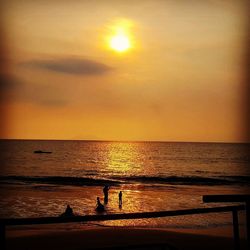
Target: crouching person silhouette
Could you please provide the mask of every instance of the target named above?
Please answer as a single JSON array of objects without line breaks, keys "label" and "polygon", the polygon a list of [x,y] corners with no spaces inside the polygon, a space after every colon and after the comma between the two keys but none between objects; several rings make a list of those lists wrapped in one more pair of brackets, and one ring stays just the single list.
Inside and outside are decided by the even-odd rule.
[{"label": "crouching person silhouette", "polygon": [[100,202],[100,198],[98,196],[97,198],[97,202],[96,209],[94,209],[98,212],[104,212],[105,210],[105,209],[104,205]]},{"label": "crouching person silhouette", "polygon": [[69,217],[74,216],[73,209],[69,206],[71,205],[67,205],[65,212],[60,215],[63,217]]}]

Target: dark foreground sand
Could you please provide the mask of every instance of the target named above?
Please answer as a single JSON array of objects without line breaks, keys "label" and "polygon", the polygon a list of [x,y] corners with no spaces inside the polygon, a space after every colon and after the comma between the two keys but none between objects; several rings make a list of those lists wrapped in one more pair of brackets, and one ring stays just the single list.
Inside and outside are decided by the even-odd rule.
[{"label": "dark foreground sand", "polygon": [[[100,228],[94,227],[80,230],[56,230],[52,229],[36,230],[30,228],[24,230],[16,229],[7,231],[6,249],[9,250],[46,250],[64,250],[68,249],[72,250],[77,249],[98,249],[102,248],[107,249],[120,249],[130,247],[132,247],[127,249],[172,249],[170,248],[160,248],[161,245],[167,245],[174,246],[174,249],[208,249],[212,250],[221,249],[233,249],[233,241],[232,237],[224,237],[221,230],[213,230],[213,235],[208,235],[209,231],[180,230],[178,231],[169,231],[164,229],[126,228],[119,227],[105,228]],[[247,249],[246,244],[246,239],[241,239],[241,249]]]}]

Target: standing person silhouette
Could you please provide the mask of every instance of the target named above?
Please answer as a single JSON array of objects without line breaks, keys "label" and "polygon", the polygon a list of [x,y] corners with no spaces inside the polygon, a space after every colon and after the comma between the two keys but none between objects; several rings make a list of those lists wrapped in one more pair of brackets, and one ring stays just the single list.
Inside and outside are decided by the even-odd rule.
[{"label": "standing person silhouette", "polygon": [[123,207],[122,206],[122,191],[120,191],[119,194],[119,208]]},{"label": "standing person silhouette", "polygon": [[105,185],[103,189],[104,197],[104,203],[107,204],[108,202],[108,196],[109,186],[107,185]]}]

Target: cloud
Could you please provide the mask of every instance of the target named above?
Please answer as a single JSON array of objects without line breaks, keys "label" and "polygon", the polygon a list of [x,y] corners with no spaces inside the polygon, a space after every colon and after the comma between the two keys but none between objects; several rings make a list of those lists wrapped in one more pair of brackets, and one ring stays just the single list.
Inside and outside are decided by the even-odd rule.
[{"label": "cloud", "polygon": [[47,84],[37,84],[27,83],[9,74],[0,74],[0,102],[27,102],[45,106],[64,106],[68,104],[68,101],[64,94],[64,91],[59,87]]},{"label": "cloud", "polygon": [[20,92],[20,87],[22,84],[22,82],[18,79],[10,74],[2,73],[0,75],[0,102],[4,102],[9,100],[15,98],[16,94]]},{"label": "cloud", "polygon": [[18,79],[9,74],[5,74],[4,73],[0,74],[0,90],[4,92],[5,91],[11,91],[13,89],[17,88],[21,83]]},{"label": "cloud", "polygon": [[107,73],[112,70],[112,68],[102,63],[86,59],[67,58],[64,58],[60,59],[53,59],[37,60],[33,60],[26,62],[21,63],[22,66],[25,66],[39,69],[43,69],[61,73],[71,74],[78,75],[103,75]]}]

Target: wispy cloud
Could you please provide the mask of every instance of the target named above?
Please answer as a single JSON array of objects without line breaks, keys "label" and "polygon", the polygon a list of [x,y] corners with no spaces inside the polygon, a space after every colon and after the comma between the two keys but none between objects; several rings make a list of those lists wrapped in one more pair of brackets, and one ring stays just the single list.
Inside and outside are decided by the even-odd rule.
[{"label": "wispy cloud", "polygon": [[0,84],[0,91],[1,95],[0,101],[5,102],[27,102],[45,106],[64,106],[68,104],[68,100],[63,94],[61,88],[60,88],[46,84],[30,84],[23,81],[18,78],[13,76],[9,74],[0,74],[1,83]]},{"label": "wispy cloud", "polygon": [[17,78],[12,76],[13,75],[8,74],[5,74],[1,73],[0,76],[0,88],[1,92],[9,91],[13,89],[18,87],[21,83]]},{"label": "wispy cloud", "polygon": [[30,67],[32,68],[43,69],[60,73],[72,74],[77,75],[103,75],[111,71],[113,69],[112,68],[102,63],[86,59],[70,58],[62,58],[58,59],[51,59],[37,60],[33,60],[26,62],[21,63],[22,66]]}]

